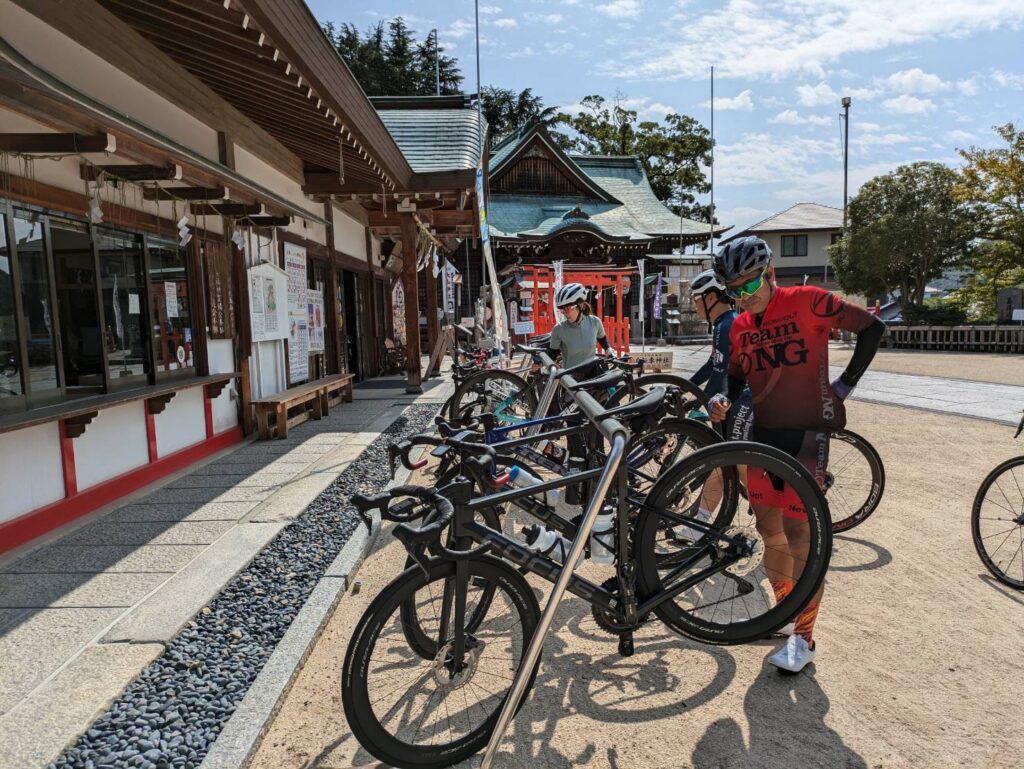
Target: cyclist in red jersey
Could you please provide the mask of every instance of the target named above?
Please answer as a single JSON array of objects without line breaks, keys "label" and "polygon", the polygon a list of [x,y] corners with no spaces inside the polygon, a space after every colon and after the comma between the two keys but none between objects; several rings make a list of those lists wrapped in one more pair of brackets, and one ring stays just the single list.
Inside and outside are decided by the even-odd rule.
[{"label": "cyclist in red jersey", "polygon": [[[823,486],[827,469],[829,433],[846,425],[845,400],[871,362],[886,327],[866,310],[848,303],[835,294],[813,286],[776,287],[771,251],[761,238],[745,237],[727,244],[715,257],[715,271],[742,312],[731,325],[727,394],[711,398],[712,422],[724,420],[730,404],[749,386],[753,396],[753,440],[774,446],[799,460]],[[805,512],[796,493],[779,479],[764,471],[748,473],[748,494],[765,547],[764,563],[777,601],[786,596],[801,573],[809,545]],[[816,655],[813,631],[824,586],[796,618],[788,643],[768,660],[783,671],[800,672]],[[833,329],[858,333],[855,351],[845,371],[834,381],[829,381],[828,340]]]}]

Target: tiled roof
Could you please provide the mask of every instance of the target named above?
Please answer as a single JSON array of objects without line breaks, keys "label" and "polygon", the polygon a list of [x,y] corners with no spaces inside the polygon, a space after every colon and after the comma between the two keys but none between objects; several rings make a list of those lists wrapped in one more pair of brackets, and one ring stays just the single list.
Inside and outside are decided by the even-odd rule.
[{"label": "tiled roof", "polygon": [[413,169],[416,173],[446,171],[467,170],[476,168],[480,159],[480,135],[486,131],[479,131],[478,112],[471,108],[445,109],[379,109],[378,114]]},{"label": "tiled roof", "polygon": [[783,211],[765,219],[749,227],[745,232],[762,232],[799,230],[836,229],[842,229],[842,209],[815,203],[798,203]]}]

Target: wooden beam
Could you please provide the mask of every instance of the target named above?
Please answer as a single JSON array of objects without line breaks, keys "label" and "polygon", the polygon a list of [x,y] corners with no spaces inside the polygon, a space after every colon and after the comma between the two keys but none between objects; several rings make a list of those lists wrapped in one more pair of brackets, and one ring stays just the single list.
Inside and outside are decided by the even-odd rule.
[{"label": "wooden beam", "polygon": [[292,224],[294,217],[288,216],[264,216],[256,215],[246,217],[245,222],[246,223],[256,227],[286,227]]},{"label": "wooden beam", "polygon": [[201,204],[191,206],[192,213],[196,215],[218,215],[232,217],[245,217],[265,215],[265,207],[261,204],[246,204],[234,202]]},{"label": "wooden beam", "polygon": [[113,65],[141,84],[151,89],[208,125],[227,132],[244,147],[296,181],[302,179],[302,164],[298,157],[181,65],[135,31],[116,15],[93,0],[14,0],[15,3]]},{"label": "wooden beam", "polygon": [[113,179],[124,179],[130,181],[148,181],[181,180],[182,176],[182,169],[180,165],[174,164],[167,166],[160,166],[147,164],[137,165],[94,165],[83,163],[80,168],[81,179],[88,181],[96,181],[105,175]]},{"label": "wooden beam", "polygon": [[89,135],[70,133],[0,133],[0,151],[16,152],[32,154],[65,153],[111,153],[116,151],[116,138],[108,133]]},{"label": "wooden beam", "polygon": [[173,201],[211,201],[224,200],[229,197],[229,189],[225,186],[217,188],[191,187],[143,188],[144,199],[150,200]]}]

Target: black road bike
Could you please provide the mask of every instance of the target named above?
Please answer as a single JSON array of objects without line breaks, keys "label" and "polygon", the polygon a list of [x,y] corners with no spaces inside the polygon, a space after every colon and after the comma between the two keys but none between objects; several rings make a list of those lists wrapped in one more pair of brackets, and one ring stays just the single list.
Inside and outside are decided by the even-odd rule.
[{"label": "black road bike", "polygon": [[[1024,590],[1024,456],[1017,456],[1002,463],[989,473],[980,486],[974,501],[971,520],[972,537],[979,556],[990,573],[1001,582],[1019,590]],[[1013,438],[1019,437],[1024,427],[1023,416]]]},{"label": "black road bike", "polygon": [[[666,470],[641,499],[630,486],[626,456],[631,436],[622,423],[633,417],[627,404],[611,416],[585,391],[573,391],[574,379],[564,376],[561,383],[597,435],[611,448],[587,468],[523,489],[509,489],[499,471],[497,450],[491,446],[449,437],[447,446],[459,454],[460,473],[443,488],[401,487],[373,497],[355,496],[357,509],[401,522],[393,529],[413,563],[375,598],[358,622],[346,654],[342,675],[342,704],[355,737],[378,759],[396,766],[440,769],[465,759],[488,745],[485,767],[536,676],[543,641],[566,589],[589,604],[601,627],[619,637],[620,654],[633,653],[633,631],[656,616],[675,632],[711,644],[738,644],[764,638],[792,619],[822,584],[831,552],[831,528],[824,496],[811,475],[793,459],[775,448],[746,442],[719,443],[697,451]],[[576,564],[584,554],[596,518],[603,510],[615,513],[612,575],[600,585],[504,534],[477,513],[579,483],[586,486],[587,509],[577,526],[565,564]],[[737,494],[722,494],[722,510],[707,523],[693,517],[711,478],[726,478],[735,489],[738,465],[767,471],[793,487],[808,515],[798,543],[802,570],[792,591],[777,604],[769,581],[765,543],[751,514],[737,511]],[[555,584],[542,613],[525,573]],[[680,526],[700,533],[695,537],[677,537]]]}]

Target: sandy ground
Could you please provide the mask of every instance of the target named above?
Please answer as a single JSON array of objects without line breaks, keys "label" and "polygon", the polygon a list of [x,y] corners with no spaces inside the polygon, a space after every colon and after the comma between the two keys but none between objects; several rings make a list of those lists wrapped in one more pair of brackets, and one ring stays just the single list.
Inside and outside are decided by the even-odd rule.
[{"label": "sandy ground", "polygon": [[[1024,596],[990,580],[975,555],[969,533],[969,506],[984,475],[1000,461],[1021,451],[1008,428],[984,422],[857,402],[850,404],[850,425],[875,443],[887,464],[887,493],[874,517],[850,534],[837,536],[824,606],[816,634],[820,657],[799,676],[782,677],[764,663],[777,644],[768,642],[739,647],[711,647],[680,639],[653,623],[637,635],[635,657],[619,658],[614,640],[597,629],[584,602],[570,596],[562,603],[537,682],[505,741],[495,766],[540,769],[571,767],[737,768],[1016,767],[1024,766],[1024,739],[1019,728],[1024,676]],[[377,764],[351,737],[339,702],[339,671],[352,626],[374,595],[400,570],[403,553],[386,533],[358,574],[359,593],[346,595],[311,653],[251,765],[260,769],[350,767]]]},{"label": "sandy ground", "polygon": [[[1007,354],[942,352],[880,349],[871,365],[871,370],[943,377],[1004,384],[1024,385],[1024,356]],[[833,343],[830,350],[830,362],[835,365],[845,364],[852,354],[853,344]]]}]

